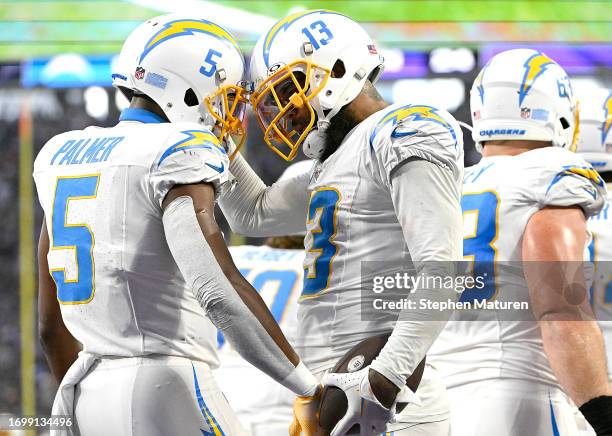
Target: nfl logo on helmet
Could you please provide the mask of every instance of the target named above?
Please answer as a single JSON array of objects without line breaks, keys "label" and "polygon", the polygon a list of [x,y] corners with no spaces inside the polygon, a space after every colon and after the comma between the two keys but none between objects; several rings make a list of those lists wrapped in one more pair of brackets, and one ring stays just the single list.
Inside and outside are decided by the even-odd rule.
[{"label": "nfl logo on helmet", "polygon": [[139,66],[139,67],[136,68],[135,73],[134,75],[136,79],[140,80],[144,77],[145,71],[145,69]]}]

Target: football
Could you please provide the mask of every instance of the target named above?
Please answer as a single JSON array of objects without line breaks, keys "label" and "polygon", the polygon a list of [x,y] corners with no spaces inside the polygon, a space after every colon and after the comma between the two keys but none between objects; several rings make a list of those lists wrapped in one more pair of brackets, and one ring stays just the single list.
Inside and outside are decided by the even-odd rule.
[{"label": "football", "polygon": [[[331,371],[337,373],[355,372],[369,365],[378,355],[386,343],[392,332],[377,335],[364,340],[349,350],[337,363]],[[319,408],[319,423],[322,428],[328,432],[332,430],[336,424],[344,415],[347,409],[347,400],[344,393],[340,388],[333,386],[324,387]],[[407,380],[406,385],[414,392],[416,392],[422,377],[425,365],[425,358],[419,364],[412,375]],[[398,413],[406,407],[407,403],[397,403],[396,410]],[[354,429],[347,434],[353,434]]]}]

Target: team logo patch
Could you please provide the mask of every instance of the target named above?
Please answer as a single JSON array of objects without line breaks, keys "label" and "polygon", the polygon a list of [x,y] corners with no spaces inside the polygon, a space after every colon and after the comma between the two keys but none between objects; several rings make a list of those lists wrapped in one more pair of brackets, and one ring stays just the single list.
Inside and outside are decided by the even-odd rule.
[{"label": "team logo patch", "polygon": [[135,78],[139,80],[143,79],[145,74],[145,69],[139,66],[137,66],[135,72]]},{"label": "team logo patch", "polygon": [[534,120],[543,121],[548,121],[549,117],[549,111],[545,109],[533,109],[531,114],[531,118]]},{"label": "team logo patch", "polygon": [[364,355],[358,355],[354,357],[348,362],[347,368],[348,372],[355,372],[361,369],[365,361],[365,359]]},{"label": "team logo patch", "polygon": [[158,88],[163,89],[165,89],[168,81],[168,79],[162,75],[151,72],[149,72],[146,77],[145,82],[146,83]]}]

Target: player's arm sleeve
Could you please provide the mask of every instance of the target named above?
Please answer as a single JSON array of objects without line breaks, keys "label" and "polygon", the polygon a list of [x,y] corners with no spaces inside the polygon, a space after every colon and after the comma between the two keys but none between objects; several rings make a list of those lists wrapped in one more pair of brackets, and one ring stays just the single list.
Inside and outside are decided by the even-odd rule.
[{"label": "player's arm sleeve", "polygon": [[174,186],[202,183],[209,183],[214,186],[216,195],[219,196],[231,187],[231,176],[229,172],[229,160],[226,152],[219,144],[217,139],[211,133],[204,130],[191,129],[187,135],[185,131],[172,133],[160,150],[150,170],[150,184],[154,201],[160,207],[167,194]]},{"label": "player's arm sleeve", "polygon": [[195,213],[193,199],[188,196],[180,196],[171,201],[165,208],[163,216],[164,231],[169,248],[185,280],[209,319],[224,335],[241,356],[250,363],[298,395],[314,395],[318,382],[301,361],[295,366],[259,320],[240,297],[224,273],[203,233]]},{"label": "player's arm sleeve", "polygon": [[[460,206],[461,182],[448,167],[415,157],[396,168],[392,175],[391,193],[395,209],[410,253],[416,269],[416,274],[431,277],[455,277],[455,261],[462,259],[462,216]],[[405,384],[406,379],[411,375],[445,325],[451,314],[452,310],[436,311],[418,308],[414,310],[405,309],[400,314],[391,336],[379,355],[370,367],[383,375],[401,389]],[[417,304],[422,299],[437,302],[457,301],[460,295],[453,289],[430,284],[415,290]]]},{"label": "player's arm sleeve", "polygon": [[235,187],[220,198],[219,203],[224,214],[233,231],[248,236],[279,236],[305,232],[306,211],[309,199],[308,187],[310,175],[305,173],[267,187],[241,155],[237,154],[230,166],[230,170],[236,180]]}]

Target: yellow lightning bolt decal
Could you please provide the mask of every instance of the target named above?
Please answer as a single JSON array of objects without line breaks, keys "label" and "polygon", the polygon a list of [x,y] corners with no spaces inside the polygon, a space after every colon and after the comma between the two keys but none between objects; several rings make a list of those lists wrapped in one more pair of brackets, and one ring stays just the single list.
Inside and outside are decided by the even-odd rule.
[{"label": "yellow lightning bolt decal", "polygon": [[521,106],[524,99],[530,90],[535,81],[546,69],[547,65],[555,64],[552,60],[542,53],[538,52],[528,58],[524,65],[525,71],[519,90],[519,106]]},{"label": "yellow lightning bolt decal", "polygon": [[185,20],[177,20],[166,23],[159,31],[152,36],[146,44],[140,58],[140,63],[146,57],[149,52],[162,43],[170,39],[181,36],[192,35],[195,33],[202,33],[210,35],[224,41],[228,42],[238,49],[238,44],[232,35],[227,31],[221,27],[207,20],[183,19]]},{"label": "yellow lightning bolt decal", "polygon": [[612,91],[608,96],[604,103],[603,107],[605,112],[604,115],[604,121],[602,127],[602,145],[603,145],[612,125]]},{"label": "yellow lightning bolt decal", "polygon": [[567,170],[567,173],[579,175],[586,178],[590,180],[597,185],[603,187],[605,183],[597,171],[591,168],[584,168],[572,167]]},{"label": "yellow lightning bolt decal", "polygon": [[[557,173],[548,187],[546,193],[547,194],[554,185],[560,181],[563,177],[568,176],[577,175],[585,178],[591,181],[595,185],[603,188],[605,183],[598,172],[591,167],[583,167],[565,166],[561,172]],[[596,195],[596,191],[590,192],[594,196]]]},{"label": "yellow lightning bolt decal", "polygon": [[171,146],[163,153],[158,162],[158,166],[169,156],[178,151],[197,148],[206,148],[219,151],[223,154],[226,154],[225,149],[220,145],[216,136],[209,132],[197,130],[187,130],[180,132],[188,136],[187,138]]},{"label": "yellow lightning bolt decal", "polygon": [[[408,118],[412,118],[415,120],[429,120],[441,125],[448,129],[452,136],[456,140],[456,135],[454,130],[450,124],[443,118],[436,113],[437,109],[431,106],[419,105],[408,105],[394,110],[388,114],[378,123],[371,136],[370,141],[372,146],[374,138],[389,121],[396,125],[402,120]],[[403,136],[405,135],[396,134],[396,136]]]}]

